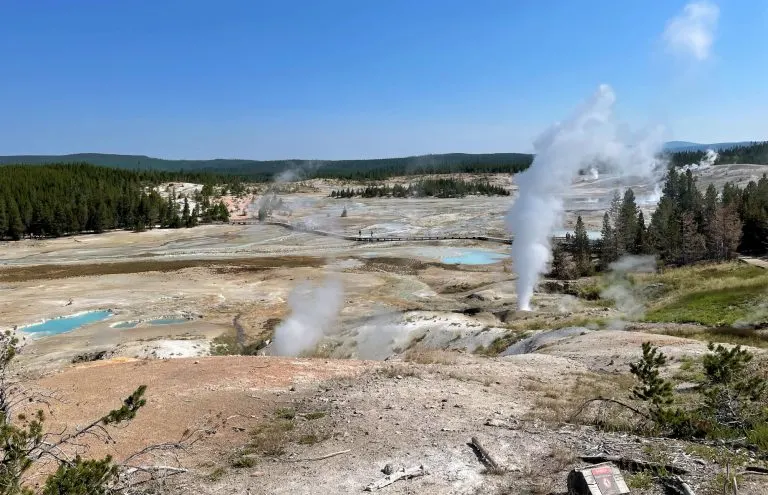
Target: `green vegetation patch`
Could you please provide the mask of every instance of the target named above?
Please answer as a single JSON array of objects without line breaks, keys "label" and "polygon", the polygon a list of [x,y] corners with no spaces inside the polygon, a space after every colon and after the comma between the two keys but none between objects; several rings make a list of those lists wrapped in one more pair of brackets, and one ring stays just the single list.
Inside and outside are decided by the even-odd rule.
[{"label": "green vegetation patch", "polygon": [[670,302],[649,312],[646,316],[646,321],[657,322],[696,323],[714,327],[732,325],[737,322],[750,319],[759,303],[765,300],[766,292],[768,288],[768,278],[764,277],[752,279],[752,283],[747,283],[734,287],[726,287],[689,293],[676,298]]},{"label": "green vegetation patch", "polygon": [[483,347],[483,346],[477,348],[474,353],[489,356],[496,356],[505,350],[510,346],[530,335],[530,332],[523,332],[521,333],[511,332],[497,338],[487,346]]}]

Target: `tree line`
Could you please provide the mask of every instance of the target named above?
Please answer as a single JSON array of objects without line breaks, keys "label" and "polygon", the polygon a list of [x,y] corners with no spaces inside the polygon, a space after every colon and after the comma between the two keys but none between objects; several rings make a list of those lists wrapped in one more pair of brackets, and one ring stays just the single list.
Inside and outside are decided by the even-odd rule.
[{"label": "tree line", "polygon": [[443,178],[439,179],[426,179],[404,186],[400,184],[390,185],[370,186],[355,189],[351,188],[331,191],[330,198],[342,198],[361,197],[365,198],[384,197],[406,198],[411,197],[430,197],[447,198],[462,197],[473,194],[480,195],[497,195],[506,196],[510,194],[508,190],[500,186],[494,185],[487,181],[469,181],[453,178]]},{"label": "tree line", "polygon": [[[720,150],[714,164],[735,164],[739,163],[748,164],[768,164],[768,142],[756,142],[746,145],[740,145]],[[686,165],[699,163],[706,155],[706,151],[690,151],[680,151],[669,154],[670,164],[675,167],[681,167]]]},{"label": "tree line", "polygon": [[[627,189],[622,196],[616,193],[608,211],[604,214],[600,241],[596,244],[589,241],[582,219],[578,217],[573,236],[569,236],[564,243],[553,250],[552,272],[555,277],[568,279],[590,274],[596,269],[604,269],[624,255],[656,255],[662,263],[673,265],[683,265],[705,260],[717,261],[732,259],[740,253],[759,256],[768,253],[768,178],[765,174],[760,180],[750,182],[743,188],[727,182],[720,193],[711,183],[703,194],[698,188],[691,170],[681,173],[671,167],[666,178],[661,199],[648,224],[638,206],[632,189]],[[599,265],[594,266],[592,262],[593,255],[599,256]]]},{"label": "tree line", "polygon": [[179,196],[171,189],[164,198],[157,190],[159,185],[178,178],[169,173],[143,172],[113,169],[84,164],[58,164],[37,166],[4,166],[0,175],[0,239],[18,240],[25,236],[52,237],[85,232],[99,233],[109,229],[132,229],[138,231],[157,227],[164,228],[192,227],[199,222],[228,221],[228,212],[226,206],[212,197],[212,187],[208,190],[211,194],[197,196],[192,207],[188,198]]}]

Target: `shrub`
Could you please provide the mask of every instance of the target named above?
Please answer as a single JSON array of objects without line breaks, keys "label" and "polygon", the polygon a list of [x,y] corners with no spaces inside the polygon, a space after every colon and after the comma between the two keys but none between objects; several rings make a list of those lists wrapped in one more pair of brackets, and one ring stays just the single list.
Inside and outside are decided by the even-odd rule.
[{"label": "shrub", "polygon": [[647,341],[643,346],[643,356],[640,361],[630,364],[630,370],[640,383],[632,389],[632,397],[648,404],[648,416],[665,435],[678,438],[700,438],[745,437],[750,444],[761,449],[768,447],[768,410],[765,403],[765,394],[768,384],[757,372],[756,367],[752,366],[753,355],[739,346],[729,349],[721,345],[708,344],[709,352],[703,358],[704,377],[698,389],[701,400],[695,401],[698,405],[686,409],[673,405],[675,399],[670,382],[660,377],[660,369],[667,361],[667,357]]}]

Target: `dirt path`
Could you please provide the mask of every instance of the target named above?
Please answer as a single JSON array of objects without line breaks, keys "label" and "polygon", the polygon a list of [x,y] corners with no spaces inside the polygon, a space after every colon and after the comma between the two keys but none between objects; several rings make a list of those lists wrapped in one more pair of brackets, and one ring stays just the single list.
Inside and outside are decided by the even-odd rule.
[{"label": "dirt path", "polygon": [[739,259],[741,261],[749,264],[755,266],[765,269],[768,269],[768,259],[743,256],[740,256]]}]

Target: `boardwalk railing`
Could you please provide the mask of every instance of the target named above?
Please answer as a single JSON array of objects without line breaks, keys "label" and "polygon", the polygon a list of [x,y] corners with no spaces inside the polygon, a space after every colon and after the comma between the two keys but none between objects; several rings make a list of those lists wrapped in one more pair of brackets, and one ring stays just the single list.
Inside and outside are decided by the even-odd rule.
[{"label": "boardwalk railing", "polygon": [[[284,222],[270,221],[260,222],[257,220],[250,219],[246,220],[236,220],[229,222],[234,225],[255,225],[257,224],[279,226],[292,231],[303,232],[323,236],[358,242],[411,242],[428,241],[451,240],[471,240],[491,242],[503,244],[512,244],[512,238],[505,238],[488,236],[470,235],[438,235],[416,236],[378,236],[368,235],[356,236],[310,228],[300,225],[296,225]],[[561,243],[566,241],[566,237],[553,237],[554,242]],[[597,241],[590,241],[594,244]]]}]

